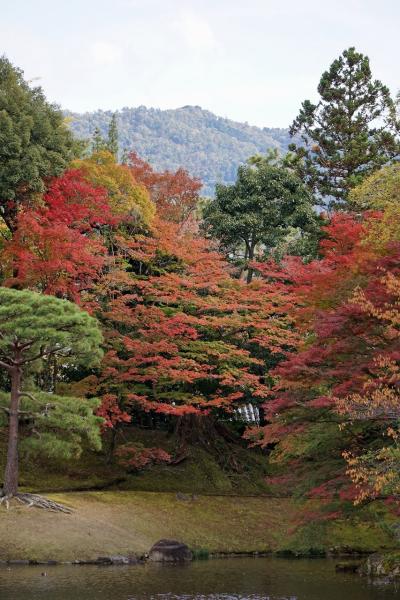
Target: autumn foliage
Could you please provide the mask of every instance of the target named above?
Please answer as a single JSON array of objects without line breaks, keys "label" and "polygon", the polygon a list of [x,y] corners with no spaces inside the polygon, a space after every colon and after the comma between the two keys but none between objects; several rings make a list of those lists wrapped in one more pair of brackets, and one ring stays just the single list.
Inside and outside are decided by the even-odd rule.
[{"label": "autumn foliage", "polygon": [[175,172],[168,171],[158,172],[153,169],[151,165],[139,157],[135,152],[131,152],[128,161],[129,169],[136,181],[144,186],[150,193],[151,197],[157,208],[158,215],[164,220],[180,224],[187,224],[188,220],[193,216],[199,201],[199,194],[202,187],[202,183],[199,179],[191,177],[185,169],[180,168]]},{"label": "autumn foliage", "polygon": [[[400,348],[400,219],[391,188],[388,204],[369,202],[371,210],[363,213],[339,212],[326,217],[317,259],[307,262],[298,256],[285,256],[279,264],[270,259],[250,264],[255,276],[249,285],[237,277],[214,243],[199,236],[196,221],[201,183],[182,170],[159,173],[132,152],[127,165],[119,165],[109,153],[102,151],[74,162],[74,168],[47,182],[46,192],[19,209],[14,233],[3,240],[1,249],[3,285],[34,290],[69,299],[95,314],[102,326],[105,355],[97,372],[83,372],[61,382],[64,390],[101,399],[97,414],[102,420],[102,431],[120,465],[132,472],[172,460],[163,450],[130,443],[114,448],[118,431],[137,423],[138,416],[151,413],[171,424],[181,419],[211,417],[213,422],[234,423],[238,408],[249,403],[261,409],[262,422],[244,433],[249,445],[262,446],[275,473],[266,480],[275,493],[300,493],[310,500],[318,498],[325,503],[321,520],[337,518],[331,501],[350,502],[400,492],[399,468],[398,391]],[[361,193],[372,196],[367,180]]]},{"label": "autumn foliage", "polygon": [[[343,213],[334,215],[325,230],[325,238],[321,244],[322,259],[303,265],[296,259],[286,260],[287,281],[297,301],[292,314],[300,331],[302,340],[296,352],[290,355],[273,370],[273,376],[277,378],[272,399],[265,404],[267,423],[261,430],[248,432],[247,437],[273,449],[271,460],[290,469],[297,460],[297,469],[304,477],[307,461],[314,461],[314,473],[309,479],[311,492],[323,495],[326,485],[339,498],[359,499],[389,491],[396,477],[394,467],[398,432],[392,425],[398,418],[397,362],[399,358],[398,314],[400,250],[399,242],[390,242],[383,247],[379,238],[373,241],[370,231],[376,231],[385,216],[376,212],[359,216]],[[325,468],[328,459],[331,466],[328,480]],[[375,449],[368,450],[368,443],[374,439]],[[352,488],[346,476],[346,472],[354,483]]]},{"label": "autumn foliage", "polygon": [[107,389],[118,395],[123,406],[136,406],[143,410],[178,416],[188,414],[232,413],[235,407],[249,400],[260,402],[269,394],[265,383],[266,363],[274,363],[296,343],[296,336],[291,330],[291,319],[287,317],[287,308],[293,301],[284,287],[258,279],[250,287],[230,276],[229,267],[204,239],[179,234],[178,225],[156,221],[152,237],[139,236],[135,239],[118,238],[119,252],[129,266],[130,278],[124,278],[119,271],[108,274],[107,288],[112,291],[103,315],[109,349],[105,357],[103,374],[99,379],[99,390]]},{"label": "autumn foliage", "polygon": [[86,182],[78,170],[69,170],[61,177],[51,181],[46,193],[36,206],[21,211],[18,215],[15,232],[11,240],[5,244],[3,252],[3,268],[6,285],[35,289],[45,293],[68,298],[80,304],[82,295],[99,279],[105,261],[106,249],[100,234],[103,228],[113,226],[117,222],[111,212],[104,189],[94,187]]}]

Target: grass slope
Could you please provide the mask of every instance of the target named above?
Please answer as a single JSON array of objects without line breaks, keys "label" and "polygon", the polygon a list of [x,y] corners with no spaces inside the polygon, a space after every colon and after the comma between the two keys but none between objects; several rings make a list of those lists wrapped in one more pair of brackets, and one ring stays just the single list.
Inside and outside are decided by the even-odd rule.
[{"label": "grass slope", "polygon": [[4,508],[0,509],[0,560],[22,559],[71,561],[75,559],[93,559],[100,555],[141,554],[147,551],[155,541],[163,537],[174,538],[185,541],[192,549],[206,549],[210,552],[261,552],[291,549],[305,552],[315,548],[328,549],[332,546],[349,545],[360,550],[379,550],[393,547],[391,536],[373,520],[334,522],[322,528],[308,529],[306,535],[294,528],[301,505],[293,500],[249,497],[213,497],[201,496],[189,501],[178,500],[175,494],[165,493],[109,491],[80,493],[50,494],[51,498],[66,504],[74,509],[73,515],[51,513],[38,509],[33,509],[13,504],[8,511]]}]

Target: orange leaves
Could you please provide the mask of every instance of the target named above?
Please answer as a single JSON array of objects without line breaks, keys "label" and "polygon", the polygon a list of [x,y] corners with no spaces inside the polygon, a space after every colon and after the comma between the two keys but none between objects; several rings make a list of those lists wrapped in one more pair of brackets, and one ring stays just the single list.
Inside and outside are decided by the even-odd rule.
[{"label": "orange leaves", "polygon": [[214,251],[207,240],[180,233],[178,225],[155,219],[152,237],[137,236],[119,241],[124,258],[134,271],[127,285],[115,289],[104,313],[110,332],[108,338],[112,351],[106,355],[103,386],[110,375],[113,385],[118,385],[124,397],[135,395],[137,405],[142,409],[176,415],[215,410],[230,411],[244,400],[265,398],[269,392],[263,380],[265,369],[265,357],[276,362],[296,341],[291,319],[287,315],[287,306],[293,301],[283,284],[259,279],[248,285],[230,276],[230,268],[220,255]]},{"label": "orange leaves", "polygon": [[152,200],[156,205],[159,216],[166,221],[187,225],[190,218],[193,214],[199,201],[199,193],[203,184],[199,179],[191,177],[187,171],[181,168],[174,172],[169,171],[157,172],[152,169],[151,165],[142,159],[133,151],[129,156],[129,168],[135,179],[139,183],[143,184],[150,192]]}]

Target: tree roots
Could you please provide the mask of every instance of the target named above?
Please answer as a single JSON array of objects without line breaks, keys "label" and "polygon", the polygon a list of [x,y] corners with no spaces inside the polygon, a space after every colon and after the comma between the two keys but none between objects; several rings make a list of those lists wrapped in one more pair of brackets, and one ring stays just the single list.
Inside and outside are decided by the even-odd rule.
[{"label": "tree roots", "polygon": [[14,499],[18,500],[22,504],[26,505],[29,507],[35,507],[54,512],[62,512],[66,514],[71,514],[73,510],[61,504],[43,497],[35,494],[25,493],[18,493],[14,495],[5,495],[0,498],[0,506],[4,503],[7,509],[9,509],[10,501]]}]

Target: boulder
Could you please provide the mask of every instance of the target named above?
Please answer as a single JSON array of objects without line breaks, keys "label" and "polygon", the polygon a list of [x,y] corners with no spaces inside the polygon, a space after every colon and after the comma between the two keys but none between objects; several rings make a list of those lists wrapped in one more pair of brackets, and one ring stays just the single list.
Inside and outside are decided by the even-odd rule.
[{"label": "boulder", "polygon": [[192,560],[192,554],[187,545],[181,542],[174,540],[162,539],[155,543],[149,551],[149,560],[155,562],[187,562]]},{"label": "boulder", "polygon": [[335,568],[336,572],[351,573],[357,573],[360,567],[360,563],[336,563]]},{"label": "boulder", "polygon": [[361,573],[373,577],[382,577],[392,579],[396,579],[400,578],[400,552],[392,552],[381,554],[377,553],[370,555],[366,561],[361,566]]},{"label": "boulder", "polygon": [[116,555],[114,556],[102,556],[98,557],[94,561],[90,561],[94,564],[101,565],[117,565],[138,564],[138,559],[132,555],[128,556]]}]

